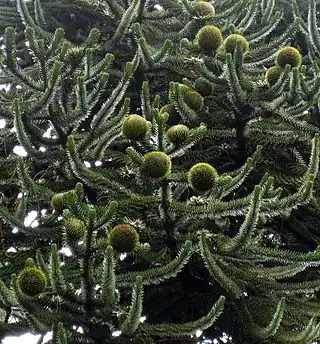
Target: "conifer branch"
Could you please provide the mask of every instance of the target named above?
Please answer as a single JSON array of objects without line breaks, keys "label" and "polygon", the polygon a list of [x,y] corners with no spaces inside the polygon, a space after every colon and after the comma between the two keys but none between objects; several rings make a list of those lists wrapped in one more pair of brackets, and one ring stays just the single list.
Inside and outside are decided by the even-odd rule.
[{"label": "conifer branch", "polygon": [[197,330],[203,330],[211,327],[222,312],[224,307],[225,300],[225,296],[220,296],[218,300],[211,309],[209,313],[205,316],[195,321],[189,323],[181,324],[170,324],[152,325],[144,324],[140,326],[140,330],[147,333],[151,335],[155,335],[163,337],[166,336],[181,337],[189,335],[194,335]]}]

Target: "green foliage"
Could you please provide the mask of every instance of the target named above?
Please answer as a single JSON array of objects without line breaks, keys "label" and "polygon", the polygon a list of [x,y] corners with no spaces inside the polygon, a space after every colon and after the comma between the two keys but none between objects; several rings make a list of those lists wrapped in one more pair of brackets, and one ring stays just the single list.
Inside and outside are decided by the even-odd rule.
[{"label": "green foliage", "polygon": [[[0,0],[0,35],[4,48],[0,53],[0,83],[9,86],[0,91],[0,115],[7,123],[0,133],[0,245],[0,306],[1,314],[0,337],[31,331],[42,336],[52,330],[54,343],[117,343],[196,342],[196,330],[203,330],[206,338],[219,338],[224,331],[232,337],[232,343],[310,343],[320,338],[318,268],[320,264],[318,220],[319,216],[319,94],[320,90],[318,13],[315,0],[306,6],[293,0],[292,9],[283,2],[264,0],[217,1],[214,5],[201,1],[151,1],[16,1]],[[26,292],[22,277],[29,269],[39,272],[27,281],[36,283]],[[24,219],[31,210],[37,214],[36,222],[29,226]],[[11,151],[18,144],[26,149],[25,157],[19,157]],[[66,256],[61,249],[67,246],[72,254]],[[121,329],[119,338],[111,335]],[[271,67],[276,59],[278,66]]]},{"label": "green foliage", "polygon": [[58,211],[60,211],[65,208],[73,202],[74,198],[74,193],[73,191],[69,191],[64,193],[60,193],[53,195],[53,196],[51,200],[51,207]]},{"label": "green foliage", "polygon": [[161,336],[161,335],[168,336],[175,336],[179,333],[180,336],[193,335],[200,329],[198,328],[204,329],[208,328],[212,325],[222,312],[224,305],[225,301],[225,297],[221,296],[211,309],[207,316],[203,317],[197,321],[188,323],[181,325],[172,324],[158,325],[147,325],[142,327],[142,331],[144,331]]}]

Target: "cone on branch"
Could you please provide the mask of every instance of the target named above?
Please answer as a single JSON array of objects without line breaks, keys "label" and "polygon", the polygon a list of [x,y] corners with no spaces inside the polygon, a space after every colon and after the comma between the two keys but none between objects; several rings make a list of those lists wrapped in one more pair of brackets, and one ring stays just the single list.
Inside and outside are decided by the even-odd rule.
[{"label": "cone on branch", "polygon": [[170,158],[166,153],[158,151],[155,151],[144,154],[143,161],[141,168],[141,172],[144,176],[157,179],[158,178],[162,178],[169,174],[171,170],[171,160]]},{"label": "cone on branch", "polygon": [[109,240],[110,244],[113,248],[113,249],[119,253],[127,253],[131,252],[135,248],[139,241],[139,236],[135,228],[132,226],[128,224],[119,224],[110,231],[109,236]]},{"label": "cone on branch", "polygon": [[139,115],[135,114],[131,114],[125,119],[123,124],[122,131],[123,135],[130,139],[136,140],[140,140],[144,138],[148,132],[149,131],[149,127],[148,122],[145,118]]},{"label": "cone on branch", "polygon": [[239,34],[231,34],[225,39],[224,44],[225,49],[227,53],[229,53],[233,54],[235,51],[237,43],[240,42],[240,44],[242,47],[242,51],[245,53],[249,48],[249,44],[245,37]]},{"label": "cone on branch", "polygon": [[298,49],[297,49],[293,47],[289,46],[283,48],[279,50],[276,56],[276,62],[279,66],[284,67],[289,64],[291,67],[299,67],[302,63],[302,57]]},{"label": "cone on branch", "polygon": [[191,168],[188,173],[188,179],[189,183],[194,190],[196,191],[203,192],[207,191],[213,187],[218,176],[216,169],[209,164],[207,163],[198,163],[191,167]]},{"label": "cone on branch", "polygon": [[19,287],[22,292],[28,296],[34,297],[44,292],[46,288],[47,282],[45,274],[39,269],[34,267],[30,267],[24,269],[19,273],[17,278],[18,284]]},{"label": "cone on branch", "polygon": [[209,53],[210,54],[216,51],[222,43],[223,40],[221,31],[218,27],[211,25],[206,25],[200,29],[196,35],[196,39],[199,46],[205,53]]}]

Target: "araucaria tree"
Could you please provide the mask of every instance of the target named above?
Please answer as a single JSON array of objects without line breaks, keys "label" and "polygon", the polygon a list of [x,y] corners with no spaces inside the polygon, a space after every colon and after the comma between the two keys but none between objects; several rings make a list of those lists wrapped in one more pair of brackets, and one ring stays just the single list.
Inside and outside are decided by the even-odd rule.
[{"label": "araucaria tree", "polygon": [[[196,343],[203,340],[237,344],[278,343],[311,343],[320,338],[319,220],[320,88],[320,38],[316,0],[304,3],[275,0],[202,1],[150,0],[31,0],[0,0],[0,124],[0,338],[29,332],[42,335],[37,343],[43,343],[46,332],[53,332],[50,342],[55,344]],[[35,214],[32,225],[25,220]]]}]

